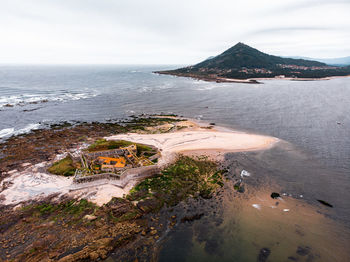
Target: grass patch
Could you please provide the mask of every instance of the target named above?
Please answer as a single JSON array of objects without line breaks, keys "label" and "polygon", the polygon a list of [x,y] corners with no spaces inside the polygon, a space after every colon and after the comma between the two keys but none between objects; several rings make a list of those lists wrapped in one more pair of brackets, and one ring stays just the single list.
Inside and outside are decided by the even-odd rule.
[{"label": "grass patch", "polygon": [[149,146],[128,141],[122,140],[114,141],[116,140],[110,140],[100,139],[88,147],[88,151],[91,152],[108,150],[115,149],[122,147],[126,147],[135,144],[137,148],[137,156],[141,156],[144,153],[146,157],[147,156],[151,156],[155,154],[156,154],[155,149]]},{"label": "grass patch", "polygon": [[53,174],[66,176],[70,176],[74,175],[76,167],[75,166],[71,157],[68,154],[68,156],[56,162],[50,167],[48,169],[49,172]]},{"label": "grass patch", "polygon": [[47,219],[55,221],[59,218],[68,218],[72,221],[73,219],[77,220],[81,219],[84,215],[92,213],[98,208],[96,205],[84,199],[79,201],[75,200],[72,200],[57,204],[48,202],[35,205],[29,205],[22,208],[22,212],[29,213],[34,217],[40,217],[44,219]]},{"label": "grass patch", "polygon": [[121,140],[118,141],[101,139],[99,140],[98,140],[94,143],[88,147],[88,151],[90,152],[107,150],[120,148],[121,147],[125,147],[133,144],[132,142]]},{"label": "grass patch", "polygon": [[130,200],[142,201],[140,205],[145,204],[145,206],[140,209],[147,210],[151,210],[155,211],[160,209],[165,204],[168,206],[173,206],[190,196],[196,197],[200,196],[204,198],[210,198],[215,190],[223,185],[223,171],[217,171],[217,163],[204,159],[194,159],[186,156],[182,156],[172,165],[162,171],[161,175],[146,179],[137,185],[132,189],[127,197]]}]

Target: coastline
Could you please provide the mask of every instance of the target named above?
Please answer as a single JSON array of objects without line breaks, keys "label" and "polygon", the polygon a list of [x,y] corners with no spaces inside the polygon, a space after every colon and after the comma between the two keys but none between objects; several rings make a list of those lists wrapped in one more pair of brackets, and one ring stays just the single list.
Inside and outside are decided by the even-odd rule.
[{"label": "coastline", "polygon": [[299,81],[322,81],[335,79],[340,78],[345,78],[350,77],[350,75],[338,76],[334,76],[315,78],[300,78],[286,77],[256,78],[239,79],[233,78],[229,78],[207,75],[209,76],[201,76],[193,74],[189,74],[175,73],[164,71],[155,71],[152,73],[163,75],[169,75],[177,77],[186,77],[191,78],[196,80],[200,80],[209,82],[224,83],[236,83],[257,84],[262,84],[264,83],[259,81],[268,80],[278,80]]}]

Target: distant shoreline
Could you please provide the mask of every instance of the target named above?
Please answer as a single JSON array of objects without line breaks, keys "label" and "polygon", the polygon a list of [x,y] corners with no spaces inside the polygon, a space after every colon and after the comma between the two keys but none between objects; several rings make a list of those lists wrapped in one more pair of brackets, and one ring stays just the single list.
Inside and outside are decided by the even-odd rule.
[{"label": "distant shoreline", "polygon": [[224,83],[235,83],[256,84],[263,84],[263,83],[259,81],[266,80],[279,80],[300,81],[319,81],[330,80],[339,78],[343,78],[350,77],[350,75],[338,76],[334,76],[315,78],[308,78],[286,77],[273,77],[269,78],[265,77],[261,78],[249,78],[245,79],[229,78],[214,76],[201,76],[193,74],[187,74],[177,73],[169,71],[155,71],[152,73],[156,74],[165,75],[170,75],[178,77],[184,77],[191,78],[196,80],[200,80],[209,82]]}]

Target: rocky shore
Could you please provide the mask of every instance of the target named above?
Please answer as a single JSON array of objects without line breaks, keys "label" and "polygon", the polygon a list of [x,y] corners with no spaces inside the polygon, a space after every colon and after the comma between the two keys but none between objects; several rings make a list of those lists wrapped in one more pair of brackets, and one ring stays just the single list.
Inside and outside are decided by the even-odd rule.
[{"label": "rocky shore", "polygon": [[[195,159],[183,157],[165,169],[161,175],[147,179],[138,186],[125,198],[113,198],[105,204],[97,205],[87,199],[99,193],[92,189],[88,195],[71,194],[67,191],[49,193],[26,201],[24,196],[12,196],[14,204],[1,204],[0,209],[0,261],[94,261],[100,259],[106,259],[109,254],[116,255],[124,261],[136,260],[149,262],[156,253],[154,248],[157,241],[178,222],[175,215],[161,215],[160,210],[171,209],[188,198],[210,199],[223,182],[222,171],[217,167],[217,163],[204,159]],[[172,132],[178,129],[190,128],[191,124],[184,120],[163,116],[161,117],[135,117],[130,121],[115,123],[79,123],[72,125],[66,123],[8,139],[0,145],[3,154],[1,159],[2,193],[13,186],[11,180],[5,183],[9,177],[16,176],[25,178],[30,175],[25,172],[31,170],[33,183],[41,183],[45,186],[50,176],[60,178],[56,175],[46,175],[47,164],[66,152],[78,151],[83,145],[91,143],[102,137],[125,132],[154,133]],[[201,218],[196,214],[179,219],[186,221]]]}]

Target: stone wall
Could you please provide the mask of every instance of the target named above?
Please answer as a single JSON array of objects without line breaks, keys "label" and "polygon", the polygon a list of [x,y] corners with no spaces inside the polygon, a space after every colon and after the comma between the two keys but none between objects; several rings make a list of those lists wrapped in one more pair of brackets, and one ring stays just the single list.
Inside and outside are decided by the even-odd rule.
[{"label": "stone wall", "polygon": [[129,169],[126,170],[119,175],[117,175],[113,173],[105,173],[101,174],[89,175],[84,176],[83,174],[76,175],[72,181],[76,184],[86,183],[101,180],[105,180],[113,182],[113,181],[117,182],[117,186],[123,187],[129,182],[132,180],[139,180],[139,179],[148,177],[153,176],[160,173],[160,170],[158,166],[154,165],[152,166],[148,166]]}]

